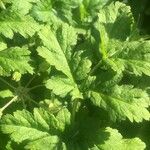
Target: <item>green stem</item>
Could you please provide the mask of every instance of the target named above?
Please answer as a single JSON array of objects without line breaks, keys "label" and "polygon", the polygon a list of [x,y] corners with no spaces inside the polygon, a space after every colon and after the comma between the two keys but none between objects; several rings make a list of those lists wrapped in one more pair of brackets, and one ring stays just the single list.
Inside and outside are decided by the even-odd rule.
[{"label": "green stem", "polygon": [[91,74],[92,75],[98,68],[101,64],[102,62],[102,60],[100,60],[89,73],[87,77],[85,79],[82,86],[84,90],[86,82],[89,78]]},{"label": "green stem", "polygon": [[30,88],[29,87],[29,91],[30,91],[37,88],[42,87],[44,87],[44,85],[36,85],[38,86],[34,86]]},{"label": "green stem", "polygon": [[83,21],[86,16],[87,13],[84,5],[82,4],[79,6],[80,16],[81,21]]},{"label": "green stem", "polygon": [[27,88],[29,86],[36,76],[35,74],[29,81],[26,85],[25,87]]},{"label": "green stem", "polygon": [[6,84],[14,90],[16,90],[16,88],[9,83],[7,81],[0,77],[0,79],[2,82]]},{"label": "green stem", "polygon": [[100,46],[101,47],[99,47],[101,51],[102,57],[102,59],[106,59],[107,57],[107,55],[104,43],[101,37]]},{"label": "green stem", "polygon": [[6,10],[6,8],[3,2],[0,0],[0,5],[2,9]]},{"label": "green stem", "polygon": [[27,107],[24,99],[21,99],[22,103],[24,109],[26,110]]},{"label": "green stem", "polygon": [[75,99],[73,103],[72,112],[72,125],[74,126],[76,114],[78,104],[79,100],[80,99]]},{"label": "green stem", "polygon": [[17,100],[18,96],[16,96],[6,104],[5,103],[5,107],[4,105],[0,110],[2,112],[10,105]]},{"label": "green stem", "polygon": [[90,72],[88,75],[88,77],[96,71],[101,64],[102,62],[102,60],[100,60],[94,67]]},{"label": "green stem", "polygon": [[40,106],[39,103],[38,103],[34,100],[31,98],[29,98],[30,101],[38,106]]}]

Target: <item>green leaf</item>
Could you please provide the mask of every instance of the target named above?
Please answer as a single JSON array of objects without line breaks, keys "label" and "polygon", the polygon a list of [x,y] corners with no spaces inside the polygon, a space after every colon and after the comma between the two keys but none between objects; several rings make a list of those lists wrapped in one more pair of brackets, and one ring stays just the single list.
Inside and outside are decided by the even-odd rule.
[{"label": "green leaf", "polygon": [[56,117],[56,119],[58,120],[59,126],[58,124],[59,131],[64,132],[67,126],[71,125],[71,115],[67,109],[61,109],[58,113]]},{"label": "green leaf", "polygon": [[24,37],[33,36],[37,30],[38,31],[40,29],[40,25],[39,25],[29,16],[21,16],[19,15],[15,12],[8,12],[10,11],[1,13],[0,18],[0,33],[7,37],[8,38],[13,38],[14,33],[18,33],[22,35]]},{"label": "green leaf", "polygon": [[0,92],[0,97],[2,98],[13,97],[15,95],[9,90],[3,90],[1,91]]},{"label": "green leaf", "polygon": [[56,76],[58,77],[53,77],[46,82],[46,86],[48,89],[52,89],[55,94],[58,95],[62,97],[66,96],[66,94],[72,91],[75,93],[78,93],[77,87],[75,85],[74,87],[74,82],[73,82],[67,78],[64,78],[60,76]]},{"label": "green leaf", "polygon": [[[131,13],[130,8],[124,4],[117,2],[115,4],[111,4],[103,9],[100,13],[98,22],[96,23],[96,27],[99,31],[100,33],[100,37],[101,41],[99,41],[100,43],[100,54],[101,52],[103,59],[104,57],[104,65],[108,66],[116,72],[121,72],[125,71],[128,73],[134,74],[140,76],[143,74],[150,76],[150,70],[149,72],[150,65],[149,56],[150,50],[149,52],[150,46],[149,41],[134,41],[130,40],[130,35],[132,34],[133,30],[133,19]],[[125,21],[126,22],[124,26],[122,26],[122,25]],[[119,29],[119,32],[116,30]]]},{"label": "green leaf", "polygon": [[52,65],[54,65],[56,68],[57,69],[63,72],[67,77],[72,78],[72,76],[70,68],[68,61],[72,60],[71,59],[71,55],[73,50],[71,47],[75,45],[77,40],[77,38],[76,33],[72,27],[65,24],[57,32],[59,33],[53,33],[49,27],[45,27],[40,33],[39,31],[39,35],[43,43],[44,47],[38,49],[38,51],[39,55],[46,59],[46,61]]},{"label": "green leaf", "polygon": [[[109,52],[109,58],[106,58],[104,61],[104,65],[108,66],[113,69],[113,70],[117,72],[121,72],[125,71],[127,73],[133,74],[137,76],[141,76],[144,74],[150,76],[150,69],[149,71],[150,65],[150,47],[150,42],[148,41],[126,41],[128,42],[120,43],[120,46],[114,47],[114,49],[112,48]],[[121,47],[122,44],[122,49]]]},{"label": "green leaf", "polygon": [[32,8],[31,14],[36,20],[44,22],[48,22],[50,24],[54,24],[56,27],[56,24],[60,24],[63,21],[68,21],[72,20],[72,12],[71,7],[72,9],[71,5],[73,2],[69,0],[64,1],[64,0],[55,1],[51,0],[40,0],[34,5],[33,6],[33,10]]},{"label": "green leaf", "polygon": [[6,76],[11,75],[9,74],[13,71],[17,71],[21,73],[22,74],[27,73],[27,72],[32,74],[33,73],[33,69],[30,65],[29,63],[30,59],[29,54],[30,56],[30,50],[29,52],[26,48],[12,47],[11,48],[5,49],[2,51],[0,51],[0,75]]},{"label": "green leaf", "polygon": [[144,74],[150,76],[150,43],[149,41],[132,41],[134,42],[129,42],[125,43],[123,48],[122,49],[119,54],[114,55],[111,60],[115,62],[116,64],[120,64],[120,66],[122,65],[121,69],[122,68],[125,68],[122,70],[125,70],[129,72],[130,73],[134,74],[138,76],[142,76],[142,74]]},{"label": "green leaf", "polygon": [[[130,7],[129,7],[122,3],[118,2],[114,3],[112,3],[109,5],[103,8],[100,12],[98,16],[98,22],[96,22],[96,26],[100,32],[100,36],[101,40],[100,49],[101,47],[100,51],[103,52],[104,50],[107,51],[108,46],[107,46],[111,41],[112,40],[117,40],[124,41],[129,37],[131,30],[133,19],[131,14]],[[117,28],[118,29],[119,27],[119,32],[118,32]],[[124,26],[121,25],[124,24]],[[126,22],[125,24],[123,23]]]},{"label": "green leaf", "polygon": [[14,112],[13,116],[8,114],[3,117],[1,123],[1,128],[4,134],[10,134],[11,139],[16,142],[19,143],[25,142],[25,148],[28,149],[39,149],[44,148],[45,150],[52,149],[58,149],[62,147],[62,143],[60,138],[56,135],[55,135],[58,131],[60,135],[65,128],[65,124],[66,126],[68,121],[64,121],[69,119],[69,113],[67,110],[63,110],[55,117],[54,115],[50,114],[46,111],[43,109],[34,109],[34,115],[33,115],[29,112],[25,110],[21,111],[18,111]]},{"label": "green leaf", "polygon": [[60,144],[59,141],[59,140],[57,136],[46,136],[41,139],[33,140],[35,141],[31,142],[26,146],[24,147],[27,149],[32,150],[30,149],[35,150],[42,149],[47,150],[51,150],[49,149],[54,150],[61,148],[62,146],[61,142]]},{"label": "green leaf", "polygon": [[90,20],[91,22],[92,20],[95,16],[96,16],[99,11],[100,10],[107,4],[109,0],[93,0],[95,1],[91,0],[83,0],[82,3],[81,5],[80,3],[80,14],[81,20],[86,19]]},{"label": "green leaf", "polygon": [[3,42],[0,42],[0,51],[6,49],[7,48],[7,44]]},{"label": "green leaf", "polygon": [[32,7],[33,3],[37,2],[39,0],[10,0],[10,3],[12,3],[11,10],[19,13],[20,14],[24,15],[28,14],[30,10]]},{"label": "green leaf", "polygon": [[21,74],[18,72],[14,72],[12,76],[12,79],[17,82],[20,81],[21,77]]},{"label": "green leaf", "polygon": [[31,15],[36,19],[39,21],[46,22],[58,22],[56,21],[60,19],[58,18],[57,17],[57,13],[52,7],[52,3],[54,3],[50,0],[39,0],[33,7]]},{"label": "green leaf", "polygon": [[58,28],[54,34],[49,27],[45,27],[39,34],[44,46],[37,49],[39,55],[46,59],[46,60],[50,65],[55,66],[55,68],[63,73],[65,75],[56,75],[47,81],[46,86],[50,89],[57,95],[65,96],[66,94],[70,92],[73,97],[73,99],[76,98],[82,98],[82,94],[79,89],[77,84],[76,81],[78,77],[82,79],[83,77],[87,76],[87,75],[90,70],[91,62],[86,57],[82,57],[80,54],[76,54],[79,52],[74,52],[73,48],[76,43],[77,37],[76,33],[72,27],[67,25],[68,24],[64,24],[59,28]]},{"label": "green leaf", "polygon": [[127,139],[123,139],[121,134],[119,133],[118,132],[116,129],[113,129],[109,127],[107,127],[105,131],[109,133],[110,134],[108,140],[106,140],[104,144],[98,146],[99,149],[102,150],[110,150],[111,147],[111,150],[131,150],[129,149],[136,150],[144,150],[146,147],[145,143],[142,142],[139,138]]},{"label": "green leaf", "polygon": [[84,80],[88,75],[91,69],[91,66],[92,64],[88,57],[88,56],[85,51],[81,51],[83,50],[79,51],[78,51],[74,53],[73,58],[71,62],[72,65],[71,66],[72,69],[74,74],[74,78],[78,81]]},{"label": "green leaf", "polygon": [[143,91],[139,89],[136,89],[131,86],[114,86],[116,87],[112,88],[111,89],[104,92],[102,91],[91,91],[90,96],[90,98],[93,104],[106,110],[109,114],[111,119],[115,121],[116,119],[119,120],[125,120],[127,117],[132,123],[133,121],[140,122],[144,120],[142,119],[149,120],[150,118],[150,114],[148,110],[146,109],[148,108],[150,104],[149,100],[149,96]]},{"label": "green leaf", "polygon": [[0,0],[0,7],[5,10],[6,8],[3,2]]}]

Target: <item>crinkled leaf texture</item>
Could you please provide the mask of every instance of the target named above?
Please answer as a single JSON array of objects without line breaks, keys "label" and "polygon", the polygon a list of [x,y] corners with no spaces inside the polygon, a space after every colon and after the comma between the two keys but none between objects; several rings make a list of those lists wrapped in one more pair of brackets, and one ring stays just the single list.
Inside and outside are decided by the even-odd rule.
[{"label": "crinkled leaf texture", "polygon": [[[71,150],[69,149],[75,150],[76,145],[73,145],[68,149],[66,144],[61,141],[65,140],[58,136],[59,135],[60,135],[64,132],[67,125],[70,125],[70,114],[66,108],[62,110],[55,116],[51,114],[43,109],[34,109],[34,111],[33,115],[29,112],[25,110],[21,111],[17,111],[12,115],[5,115],[2,120],[1,123],[1,128],[4,133],[9,134],[12,140],[18,143],[20,143],[24,142],[25,146],[25,149],[32,149],[36,150],[41,149],[48,150]],[[122,138],[121,134],[116,130],[108,127],[104,130],[101,130],[101,139],[101,143],[96,145],[91,148],[93,150],[97,149],[108,150],[111,148],[113,150],[117,149],[122,150],[127,150],[131,148],[139,150],[143,150],[145,148],[145,144],[138,138],[130,139],[122,139]],[[107,137],[107,139],[104,138]],[[57,133],[58,135],[55,134]],[[80,145],[79,148],[80,150]]]},{"label": "crinkled leaf texture", "polygon": [[146,146],[145,145],[139,138],[129,139],[122,139],[122,135],[119,133],[118,132],[116,129],[114,129],[107,127],[105,131],[106,132],[108,132],[110,134],[108,140],[106,140],[104,144],[97,146],[94,148],[91,149],[94,150],[117,150],[115,149],[120,150],[131,150],[129,149],[138,150],[144,150]]},{"label": "crinkled leaf texture", "polygon": [[39,1],[37,0],[9,0],[9,3],[13,4],[12,5],[11,10],[19,13],[20,14],[25,15],[29,13],[30,9],[31,9],[33,4],[36,4],[34,3]]},{"label": "crinkled leaf texture", "polygon": [[[117,72],[121,72],[126,71],[126,72],[140,76],[143,74],[150,76],[150,69],[149,71],[150,65],[150,57],[149,55],[150,51],[149,47],[150,43],[149,41],[136,41],[132,40],[132,35],[134,31],[133,24],[133,18],[131,12],[130,7],[128,7],[124,4],[117,2],[114,4],[109,4],[111,5],[105,7],[99,14],[99,18],[95,26],[100,33],[100,52],[103,56],[108,66],[111,66],[112,69]],[[118,31],[119,28],[119,33]]]},{"label": "crinkled leaf texture", "polygon": [[149,120],[150,116],[150,114],[148,110],[147,109],[150,104],[149,97],[147,93],[142,91],[143,90],[133,88],[132,86],[115,86],[115,87],[111,89],[111,91],[104,92],[100,91],[91,91],[90,94],[90,98],[93,104],[106,110],[107,110],[112,120],[117,120],[115,119],[123,120],[127,118],[128,118],[132,123],[134,119],[137,122],[141,122],[143,119],[148,120]]},{"label": "crinkled leaf texture", "polygon": [[13,116],[11,115],[6,115],[3,119],[1,123],[1,127],[3,132],[9,134],[10,134],[12,140],[18,143],[25,142],[26,144],[25,148],[28,149],[42,149],[47,150],[52,149],[50,150],[57,149],[62,149],[63,144],[61,140],[56,134],[60,133],[64,131],[66,126],[70,124],[70,114],[66,109],[62,110],[58,113],[56,117],[43,109],[34,109],[34,115],[33,115],[29,112],[25,110],[21,111],[16,111]]},{"label": "crinkled leaf texture", "polygon": [[21,73],[22,74],[27,73],[27,72],[32,74],[33,73],[33,69],[29,63],[30,60],[31,62],[30,55],[30,51],[27,49],[23,47],[22,48],[18,47],[10,47],[12,48],[8,48],[0,51],[0,75],[6,76],[11,75],[9,74],[13,71],[17,71]]},{"label": "crinkled leaf texture", "polygon": [[56,26],[56,24],[60,24],[63,20],[68,21],[72,20],[72,12],[71,10],[72,6],[71,6],[73,2],[69,0],[70,1],[66,0],[67,1],[61,0],[57,1],[51,0],[41,0],[37,1],[34,5],[32,9],[31,14],[36,20],[44,22],[48,22],[50,24],[54,23]]},{"label": "crinkled leaf texture", "polygon": [[[149,56],[150,48],[149,41],[145,41],[141,40],[134,41],[131,36],[134,30],[133,25],[133,18],[129,7],[122,3],[116,2],[109,5],[105,7],[100,11],[98,20],[95,24],[96,31],[99,33],[99,38],[97,37],[96,41],[99,45],[99,50],[101,57],[99,68],[102,70],[96,73],[97,82],[94,83],[94,87],[88,96],[92,103],[97,106],[106,110],[110,116],[111,120],[125,120],[127,117],[131,122],[135,121],[138,122],[142,122],[143,119],[148,120],[150,119],[150,114],[148,110],[149,104],[150,106],[149,99],[149,95],[145,92],[140,89],[133,88],[134,86],[129,85],[125,86],[123,85],[119,86],[121,80],[120,76],[125,74],[137,76],[141,76],[144,74],[148,76],[150,75],[150,61]],[[111,72],[115,72],[108,80],[106,75],[106,78],[105,74],[107,74],[111,75]],[[121,26],[125,21],[126,22],[124,26]],[[103,74],[104,70],[108,73]],[[102,80],[104,77],[107,79]]]},{"label": "crinkled leaf texture", "polygon": [[76,43],[77,39],[77,36],[75,30],[70,26],[66,24],[64,24],[57,29],[55,33],[52,32],[50,28],[46,27],[39,33],[39,35],[42,41],[44,46],[38,48],[38,51],[37,49],[39,55],[46,59],[46,60],[50,65],[55,66],[55,68],[63,73],[65,75],[56,75],[47,81],[46,86],[48,88],[52,90],[56,95],[65,96],[70,92],[74,99],[75,98],[82,98],[82,94],[77,84],[77,80],[84,79],[90,71],[91,63],[89,59],[85,57],[82,58],[82,51],[77,51],[75,52],[73,48]]},{"label": "crinkled leaf texture", "polygon": [[34,19],[29,16],[27,16],[19,15],[18,12],[9,11],[7,12],[3,12],[0,16],[0,33],[9,38],[13,38],[14,33],[18,33],[22,35],[23,37],[27,38],[29,36],[33,36],[37,30],[38,31],[40,29],[40,25],[36,22],[35,23]]},{"label": "crinkled leaf texture", "polygon": [[[137,39],[140,37],[134,37],[135,23],[131,12],[130,7],[120,2],[110,3],[112,0],[4,0],[4,4],[0,1],[3,5],[0,9],[0,101],[0,117],[2,116],[0,123],[0,144],[4,136],[8,137],[5,142],[0,148],[7,149],[58,150],[144,150],[146,146],[141,140],[149,144],[148,138],[141,132],[148,128],[144,126],[150,119],[149,107],[150,103],[149,95],[149,86],[150,66],[150,40]],[[133,129],[133,133],[129,132],[127,128],[132,126],[139,128]],[[11,100],[7,103],[11,97],[19,97],[16,101]]]}]

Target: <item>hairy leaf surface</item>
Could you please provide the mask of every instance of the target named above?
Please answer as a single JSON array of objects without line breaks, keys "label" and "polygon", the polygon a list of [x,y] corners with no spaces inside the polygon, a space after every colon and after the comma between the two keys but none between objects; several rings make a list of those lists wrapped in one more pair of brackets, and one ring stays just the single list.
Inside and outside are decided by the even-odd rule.
[{"label": "hairy leaf surface", "polygon": [[5,49],[1,51],[0,52],[0,75],[11,75],[9,74],[13,71],[18,71],[23,74],[28,72],[32,74],[33,73],[33,69],[29,63],[30,59],[29,54],[30,56],[30,51],[25,48],[13,47],[11,48]]},{"label": "hairy leaf surface", "polygon": [[26,110],[20,111],[15,112],[13,116],[11,115],[6,115],[3,119],[1,125],[2,130],[4,133],[11,134],[11,138],[16,142],[20,143],[26,140],[26,144],[25,148],[30,149],[38,149],[43,148],[47,150],[50,148],[51,149],[57,149],[61,148],[62,145],[61,140],[56,134],[55,136],[56,133],[64,130],[65,126],[66,125],[70,122],[65,120],[69,120],[69,112],[65,110],[60,111],[56,117],[42,109],[34,109],[34,115],[27,111]]},{"label": "hairy leaf surface", "polygon": [[[44,47],[42,47],[38,48],[38,51],[39,55],[46,59],[47,62],[51,65],[55,66],[57,70],[63,72],[65,76],[61,75],[57,76],[57,75],[51,79],[48,80],[46,86],[50,89],[52,89],[55,94],[58,95],[64,96],[71,91],[71,95],[75,98],[82,98],[82,94],[76,83],[76,76],[73,74],[77,73],[79,77],[79,78],[87,76],[87,74],[90,70],[91,62],[86,58],[81,58],[80,54],[77,53],[79,52],[74,52],[73,48],[76,43],[77,38],[76,33],[73,28],[65,24],[59,28],[58,29],[54,34],[49,28],[45,28],[44,30],[39,33],[39,35],[42,40]],[[77,62],[77,59],[80,59],[79,62]]]},{"label": "hairy leaf surface", "polygon": [[90,96],[92,101],[94,105],[101,107],[107,111],[108,111],[109,114],[112,120],[117,120],[115,119],[123,120],[127,118],[128,118],[132,123],[134,119],[137,122],[141,122],[143,119],[148,120],[149,120],[150,116],[150,114],[148,110],[146,109],[150,104],[148,94],[139,89],[134,89],[133,87],[129,86],[117,86],[113,88],[108,92],[96,91],[92,91]]}]

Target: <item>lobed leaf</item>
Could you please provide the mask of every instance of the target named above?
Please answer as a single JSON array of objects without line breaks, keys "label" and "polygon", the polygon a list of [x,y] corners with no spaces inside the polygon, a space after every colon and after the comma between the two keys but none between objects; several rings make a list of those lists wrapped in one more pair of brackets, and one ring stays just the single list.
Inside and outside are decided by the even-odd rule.
[{"label": "lobed leaf", "polygon": [[117,150],[115,149],[122,150],[128,150],[132,149],[135,150],[144,150],[146,147],[145,143],[142,142],[139,138],[127,139],[123,139],[121,134],[119,133],[118,132],[116,129],[114,129],[107,127],[105,131],[109,133],[110,134],[109,139],[105,141],[105,143],[97,147],[100,149],[105,150],[109,150],[111,147],[111,150]]},{"label": "lobed leaf", "polygon": [[[51,65],[55,66],[56,69],[62,72],[65,76],[61,76],[56,74],[55,76],[48,80],[46,84],[47,88],[51,89],[57,95],[65,95],[70,92],[74,99],[75,98],[82,98],[82,93],[81,93],[77,83],[76,82],[77,78],[76,75],[78,72],[78,78],[82,78],[86,76],[90,70],[91,63],[88,59],[84,57],[80,57],[80,54],[77,54],[77,52],[74,52],[73,48],[76,43],[77,37],[76,33],[72,27],[67,25],[68,24],[64,24],[55,32],[57,33],[53,33],[50,28],[47,27],[40,32],[39,35],[43,43],[44,47],[39,47],[37,50],[39,55],[46,59],[47,62]],[[79,60],[79,62],[76,61]]]},{"label": "lobed leaf", "polygon": [[63,146],[62,145],[61,139],[56,134],[58,131],[60,135],[65,129],[65,126],[70,123],[69,122],[70,116],[68,111],[66,110],[61,110],[56,117],[43,109],[34,109],[34,115],[33,115],[29,112],[25,110],[21,111],[15,111],[13,115],[9,115],[9,114],[4,116],[1,122],[1,130],[6,134],[10,134],[11,139],[16,142],[19,143],[25,142],[25,148],[28,149],[39,149],[43,148],[47,150],[50,148],[53,149],[58,149]]},{"label": "lobed leaf", "polygon": [[141,122],[144,120],[142,119],[149,120],[150,118],[150,114],[148,110],[146,109],[148,108],[150,104],[149,100],[149,96],[143,91],[139,89],[135,89],[131,86],[116,86],[113,88],[111,88],[111,90],[106,92],[100,91],[91,91],[90,94],[90,98],[93,104],[106,110],[109,114],[111,119],[115,121],[116,119],[121,120],[125,120],[127,117],[131,122],[135,121],[137,122]]},{"label": "lobed leaf", "polygon": [[22,35],[23,37],[27,38],[29,36],[33,36],[37,30],[38,31],[40,29],[40,25],[33,20],[30,16],[22,16],[17,13],[18,12],[9,11],[11,12],[7,11],[9,12],[3,12],[0,16],[0,33],[4,35],[5,37],[10,38],[12,39],[14,35],[14,33],[18,33]]},{"label": "lobed leaf", "polygon": [[12,48],[5,49],[0,51],[0,75],[4,76],[8,76],[13,71],[17,71],[21,73],[22,74],[27,73],[27,72],[32,74],[33,73],[33,69],[29,63],[30,59],[29,54],[30,56],[30,51],[25,48],[15,47],[10,47]]},{"label": "lobed leaf", "polygon": [[[130,35],[132,34],[133,30],[133,18],[131,14],[130,8],[128,7],[124,4],[117,2],[114,5],[113,3],[108,6],[104,7],[102,11],[100,12],[98,22],[96,23],[96,27],[100,34],[100,41],[98,41],[100,45],[100,52],[102,55],[104,59],[104,65],[109,66],[116,72],[121,72],[125,71],[128,73],[134,74],[140,76],[142,76],[142,74],[150,75],[149,69],[148,68],[150,67],[149,56],[150,51],[149,50],[149,41],[143,41],[139,40],[135,41],[130,40]],[[125,21],[126,23],[123,27],[122,25]],[[118,29],[119,27],[119,32],[117,31]]]}]

